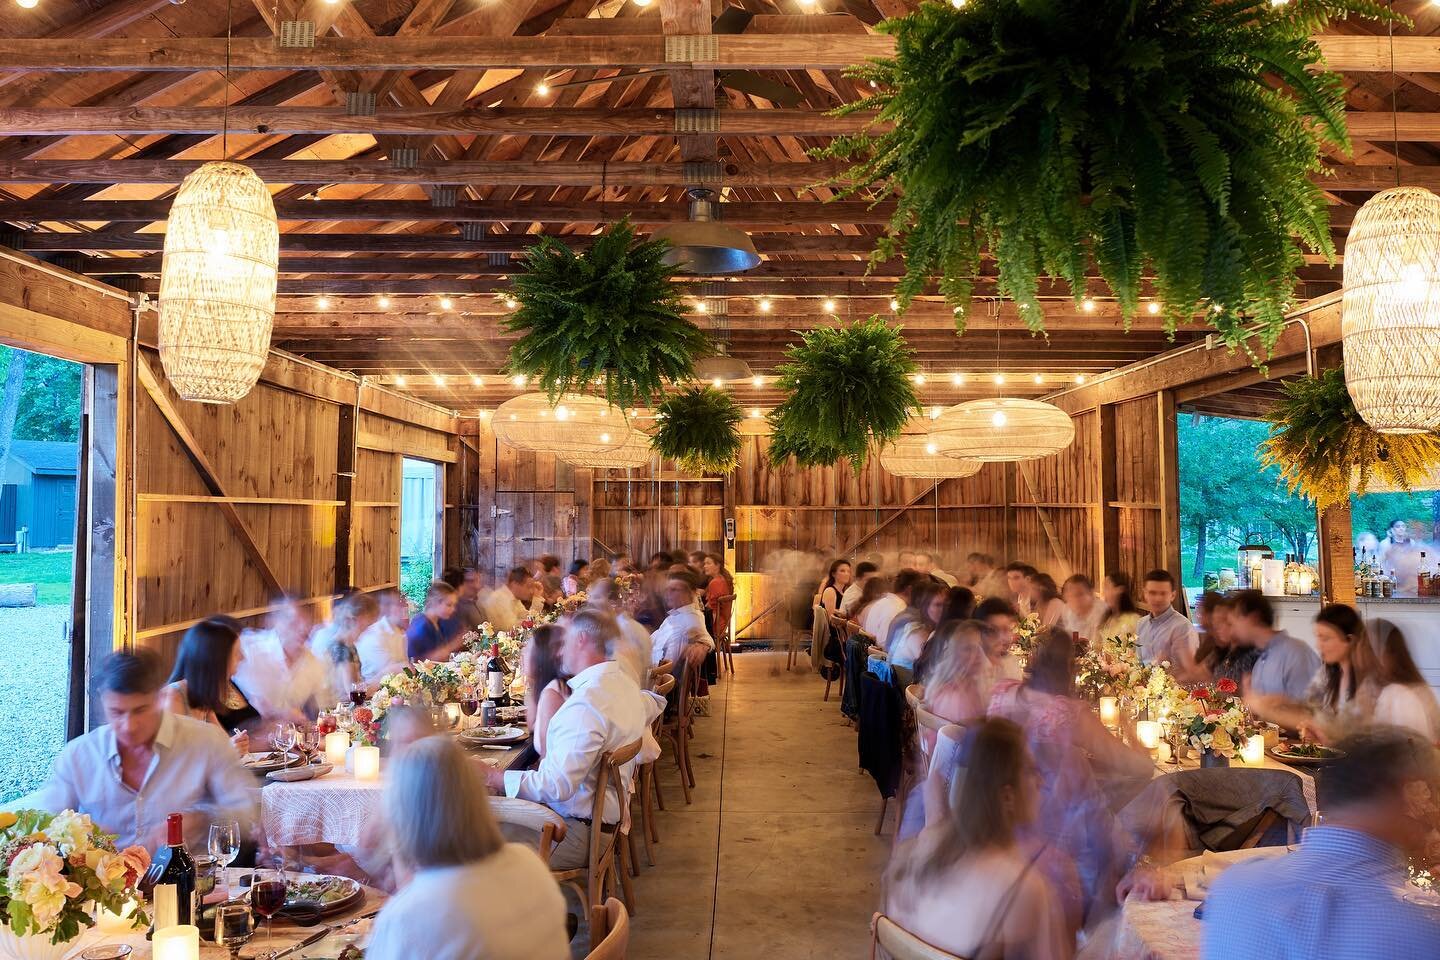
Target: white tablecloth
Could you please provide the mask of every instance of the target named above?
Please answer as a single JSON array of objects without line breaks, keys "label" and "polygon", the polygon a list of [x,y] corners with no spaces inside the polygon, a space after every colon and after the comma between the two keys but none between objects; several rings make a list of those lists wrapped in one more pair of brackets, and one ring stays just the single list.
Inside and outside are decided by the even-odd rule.
[{"label": "white tablecloth", "polygon": [[372,819],[379,815],[382,780],[362,781],[340,769],[321,778],[293,783],[269,783],[261,791],[261,814],[265,834],[272,845],[281,846],[321,843],[340,845],[358,845]]}]

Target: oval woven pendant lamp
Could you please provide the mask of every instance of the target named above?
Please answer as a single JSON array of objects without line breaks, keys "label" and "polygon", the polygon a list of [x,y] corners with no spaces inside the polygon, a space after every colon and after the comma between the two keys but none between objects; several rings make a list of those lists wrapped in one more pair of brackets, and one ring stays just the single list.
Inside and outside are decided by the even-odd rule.
[{"label": "oval woven pendant lamp", "polygon": [[159,297],[159,354],[168,379],[182,399],[223,405],[237,402],[250,392],[262,371],[269,349],[277,292],[278,228],[274,205],[266,184],[243,164],[216,161],[204,164],[182,180],[169,215],[165,236]]},{"label": "oval woven pendant lamp", "polygon": [[903,435],[894,443],[883,448],[879,457],[881,467],[895,476],[924,479],[936,479],[961,478],[975,475],[984,466],[981,462],[969,459],[959,459],[945,455],[943,448],[949,442],[947,438],[918,433]]},{"label": "oval woven pendant lamp", "polygon": [[545,393],[528,393],[508,400],[496,409],[491,419],[492,427],[498,439],[509,446],[539,452],[554,453],[566,459],[617,450],[629,440],[633,431],[620,411],[598,398],[581,395],[564,395],[553,405]]},{"label": "oval woven pendant lamp", "polygon": [[943,456],[986,462],[1024,461],[1048,456],[1067,448],[1074,439],[1074,426],[1069,416],[1057,407],[1041,401],[1015,398],[991,398],[968,401],[948,409],[930,424],[930,435],[937,440]]},{"label": "oval woven pendant lamp", "polygon": [[1398,187],[1382,191],[1365,203],[1355,216],[1344,250],[1342,331],[1345,379],[1350,396],[1363,420],[1379,433],[1420,433],[1440,428],[1440,197],[1421,187]]},{"label": "oval woven pendant lamp", "polygon": [[576,467],[595,469],[631,469],[645,466],[651,463],[655,455],[650,446],[650,438],[643,433],[632,428],[629,436],[621,445],[609,450],[597,450],[578,454],[571,451],[565,451],[558,454],[562,460]]}]

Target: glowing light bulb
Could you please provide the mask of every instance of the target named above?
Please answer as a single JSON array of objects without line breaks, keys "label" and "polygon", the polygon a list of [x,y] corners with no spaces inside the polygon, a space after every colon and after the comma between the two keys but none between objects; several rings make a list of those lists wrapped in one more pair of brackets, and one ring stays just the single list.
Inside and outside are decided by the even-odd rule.
[{"label": "glowing light bulb", "polygon": [[611,435],[606,432],[602,432],[599,436],[599,441],[602,443],[607,443],[607,444],[611,442]]},{"label": "glowing light bulb", "polygon": [[821,306],[823,310],[828,313],[834,313],[837,308],[836,302],[832,299],[826,299]]},{"label": "glowing light bulb", "polygon": [[1083,374],[1077,374],[1075,377],[1075,384],[1085,384],[1087,377]]},{"label": "glowing light bulb", "polygon": [[517,387],[522,387],[526,385],[527,381],[527,376],[520,374],[512,376],[511,380],[512,384]]},{"label": "glowing light bulb", "polygon": [[507,309],[514,309],[518,306],[518,302],[512,297],[507,296],[504,300],[504,304]]},{"label": "glowing light bulb", "polygon": [[872,89],[878,89],[878,83],[873,80],[869,80],[869,87]]},{"label": "glowing light bulb", "polygon": [[706,314],[708,309],[705,301],[701,300],[696,302],[694,306],[695,313]]},{"label": "glowing light bulb", "polygon": [[960,387],[964,385],[965,381],[965,376],[961,373],[956,373],[951,376],[952,384],[956,387]]},{"label": "glowing light bulb", "polygon": [[926,376],[922,373],[918,373],[913,375],[912,379],[915,384],[922,387],[926,382]]},{"label": "glowing light bulb", "polygon": [[759,408],[751,408],[749,412],[749,417],[756,419],[760,418],[761,412]]},{"label": "glowing light bulb", "polygon": [[563,405],[560,405],[555,408],[556,419],[562,421],[567,420],[569,416],[568,408]]},{"label": "glowing light bulb", "polygon": [[322,310],[330,309],[331,303],[329,298],[323,295],[317,298],[316,303],[317,307]]},{"label": "glowing light bulb", "polygon": [[34,9],[38,4],[38,0],[15,0],[18,6],[25,9]]},{"label": "glowing light bulb", "polygon": [[1084,312],[1089,313],[1095,312],[1096,304],[1094,300],[1087,297],[1081,302],[1081,308]]},{"label": "glowing light bulb", "polygon": [[441,387],[445,386],[446,380],[445,376],[440,374],[435,374],[433,377],[433,381],[435,385]]},{"label": "glowing light bulb", "polygon": [[1156,301],[1149,301],[1146,306],[1147,312],[1152,315],[1156,315],[1160,313],[1161,307],[1160,303]]},{"label": "glowing light bulb", "polygon": [[482,387],[484,384],[483,378],[478,375],[472,375],[471,380],[472,387]]},{"label": "glowing light bulb", "polygon": [[550,88],[548,84],[544,82],[538,83],[535,88],[535,93],[541,97],[548,96],[550,92]]},{"label": "glowing light bulb", "polygon": [[758,305],[761,312],[766,313],[771,312],[773,306],[771,300],[767,298],[762,298]]},{"label": "glowing light bulb", "polygon": [[479,418],[483,420],[488,420],[492,416],[493,412],[487,409],[481,409],[478,414]]},{"label": "glowing light bulb", "polygon": [[941,415],[943,411],[940,406],[933,406],[930,410],[930,418],[933,420],[938,419]]},{"label": "glowing light bulb", "polygon": [[896,299],[891,299],[889,302],[889,307],[891,311],[898,311],[900,307],[899,301]]},{"label": "glowing light bulb", "polygon": [[407,383],[406,377],[403,375],[396,375],[395,380],[395,385],[399,387],[405,387]]},{"label": "glowing light bulb", "polygon": [[1044,383],[1044,378],[1042,374],[1036,374],[1034,377],[1034,382],[1038,385]]},{"label": "glowing light bulb", "polygon": [[1213,304],[1212,307],[1212,311],[1217,314],[1223,313],[1224,307],[1220,304]]},{"label": "glowing light bulb", "polygon": [[650,6],[651,0],[634,0],[636,6],[641,7],[645,7]]},{"label": "glowing light bulb", "polygon": [[938,453],[938,445],[933,442],[928,442],[925,447],[925,451],[927,455],[934,455]]},{"label": "glowing light bulb", "polygon": [[998,373],[994,375],[994,383],[997,385],[1004,385],[1005,381],[1005,377],[1003,373]]},{"label": "glowing light bulb", "polygon": [[992,415],[991,420],[992,426],[998,429],[1006,426],[1007,418],[1004,412],[997,410]]},{"label": "glowing light bulb", "polygon": [[712,380],[712,384],[715,389],[724,389],[725,385],[723,378],[717,377]]},{"label": "glowing light bulb", "polygon": [[450,310],[453,306],[453,301],[447,297],[443,297],[438,301],[442,310]]},{"label": "glowing light bulb", "polygon": [[389,297],[383,295],[377,298],[377,306],[381,309],[387,309],[390,307],[391,301]]},{"label": "glowing light bulb", "polygon": [[608,408],[599,411],[598,417],[603,418],[608,417]]},{"label": "glowing light bulb", "polygon": [[958,10],[964,8],[966,4],[967,0],[950,0],[951,6]]},{"label": "glowing light bulb", "polygon": [[756,375],[752,377],[752,386],[758,389],[764,387],[765,378],[761,375]]}]

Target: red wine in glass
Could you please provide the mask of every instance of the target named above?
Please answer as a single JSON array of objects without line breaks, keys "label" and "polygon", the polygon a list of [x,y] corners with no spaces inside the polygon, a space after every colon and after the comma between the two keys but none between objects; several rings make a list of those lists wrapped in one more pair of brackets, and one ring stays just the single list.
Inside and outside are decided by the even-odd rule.
[{"label": "red wine in glass", "polygon": [[350,700],[352,705],[357,707],[362,706],[366,703],[368,698],[365,688],[357,685],[350,690]]},{"label": "red wine in glass", "polygon": [[468,717],[473,717],[479,709],[480,705],[479,701],[475,699],[465,699],[460,701],[460,708],[463,714]]},{"label": "red wine in glass", "polygon": [[251,887],[251,903],[256,912],[260,914],[268,920],[285,905],[286,893],[286,883],[281,880],[267,880],[257,880]]}]

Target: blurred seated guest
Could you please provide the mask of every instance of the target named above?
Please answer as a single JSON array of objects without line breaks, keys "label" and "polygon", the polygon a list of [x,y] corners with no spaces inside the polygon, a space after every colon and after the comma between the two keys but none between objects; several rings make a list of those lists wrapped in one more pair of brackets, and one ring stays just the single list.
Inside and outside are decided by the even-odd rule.
[{"label": "blurred seated guest", "polygon": [[[632,679],[612,660],[621,635],[614,618],[602,612],[582,608],[568,619],[562,644],[561,671],[569,677],[570,695],[557,709],[549,724],[546,751],[535,771],[485,771],[488,787],[504,795],[545,804],[565,818],[569,830],[552,855],[551,866],[557,869],[571,869],[586,863],[601,753],[616,751],[642,739],[651,717],[646,695],[637,689]],[[622,812],[613,795],[605,799],[603,823],[619,823]],[[533,831],[511,830],[512,839],[533,841]],[[626,778],[633,774],[633,769],[621,771]]]},{"label": "blurred seated guest", "polygon": [[911,591],[911,604],[892,626],[890,642],[887,646],[889,662],[893,665],[912,669],[933,634],[943,612],[946,588],[935,580],[927,579],[917,584]]},{"label": "blurred seated guest", "polygon": [[641,689],[648,687],[649,675],[653,662],[653,644],[650,632],[631,615],[630,608],[640,595],[638,591],[623,599],[616,580],[611,578],[593,580],[587,588],[587,606],[614,615],[621,630],[621,637],[614,658]]},{"label": "blurred seated guest", "polygon": [[868,561],[861,561],[853,567],[853,577],[850,583],[846,586],[842,595],[839,610],[841,616],[847,618],[852,617],[859,604],[866,583],[878,574],[878,568],[875,563]]},{"label": "blurred seated guest", "polygon": [[976,608],[975,617],[989,627],[981,640],[986,659],[980,678],[980,693],[987,708],[994,689],[1002,681],[1018,681],[1022,679],[1022,669],[1010,651],[1015,641],[1015,631],[1019,618],[1015,607],[1002,597],[996,596],[984,599]]},{"label": "blurred seated guest", "polygon": [[654,572],[667,572],[672,563],[672,557],[668,551],[659,551],[651,555],[648,561],[647,566],[648,570]]},{"label": "blurred seated guest", "polygon": [[819,592],[819,604],[831,618],[839,618],[843,602],[843,597],[852,580],[852,566],[847,559],[837,559],[830,564],[828,575]]},{"label": "blurred seated guest", "polygon": [[456,603],[456,591],[443,581],[433,581],[427,589],[423,609],[412,619],[406,634],[406,654],[409,661],[444,661],[461,648],[463,639],[459,635],[448,639],[441,628],[441,623],[453,615]]},{"label": "blurred seated guest", "polygon": [[678,672],[682,659],[697,667],[715,646],[705,627],[703,616],[696,601],[694,583],[682,575],[672,575],[665,583],[663,596],[667,611],[666,619],[651,633],[652,651],[652,666],[667,660],[672,661]]},{"label": "blurred seated guest", "polygon": [[896,923],[928,944],[957,956],[1023,958],[1030,960],[1062,960],[1074,954],[1074,932],[1034,856],[1019,840],[1019,831],[1032,825],[1037,815],[1036,769],[1020,729],[1005,719],[984,720],[967,739],[966,771],[955,778],[945,802],[916,837],[899,845],[885,876],[885,912]]},{"label": "blurred seated guest", "polygon": [[486,599],[485,608],[486,619],[496,631],[513,632],[521,620],[530,616],[532,599],[536,596],[537,583],[525,566],[515,566],[508,571],[504,586],[491,591]]},{"label": "blurred seated guest", "polygon": [[1239,685],[1252,671],[1259,654],[1254,648],[1237,642],[1233,628],[1234,605],[1230,598],[1208,591],[1202,597],[1197,610],[1204,633],[1197,655],[1197,664],[1212,680],[1229,679]]},{"label": "blurred seated guest", "polygon": [[311,651],[308,642],[311,626],[309,614],[294,598],[282,597],[275,603],[266,619],[266,630],[245,630],[241,635],[243,659],[234,679],[235,683],[267,722],[298,722],[315,717],[322,706],[328,706],[329,678],[327,669]]},{"label": "blurred seated guest", "polygon": [[228,623],[213,619],[204,621],[189,628],[182,639],[169,681],[162,695],[162,705],[167,711],[216,725],[225,732],[238,752],[243,755],[249,748],[249,731],[259,723],[260,715],[232,681],[243,658],[237,630]]},{"label": "blurred seated guest", "polygon": [[735,588],[733,575],[724,565],[723,555],[711,553],[705,555],[701,565],[701,579],[705,586],[703,599],[709,633],[714,638],[729,630]]},{"label": "blurred seated guest", "polygon": [[361,661],[358,648],[359,637],[377,621],[379,616],[379,604],[372,594],[354,591],[337,602],[330,622],[318,628],[312,633],[311,650],[328,670],[328,691],[319,702],[323,708],[347,698],[353,688],[363,684]]},{"label": "blurred seated guest", "polygon": [[550,576],[560,577],[562,569],[561,561],[556,555],[546,554],[539,557],[536,562],[536,568],[534,572],[534,579],[541,580],[545,577]]},{"label": "blurred seated guest", "polygon": [[1153,569],[1145,575],[1142,596],[1147,613],[1139,619],[1136,628],[1139,655],[1143,663],[1150,665],[1163,663],[1168,665],[1169,672],[1181,683],[1200,679],[1195,663],[1194,655],[1198,647],[1198,635],[1187,617],[1174,607],[1177,595],[1175,579],[1167,570]]},{"label": "blurred seated guest", "polygon": [[1318,655],[1309,645],[1276,628],[1274,610],[1269,600],[1258,590],[1240,590],[1232,595],[1233,609],[1230,628],[1235,642],[1253,647],[1259,652],[1250,676],[1248,695],[1273,695],[1297,702],[1305,700],[1311,682],[1321,665]]},{"label": "blurred seated guest", "polygon": [[118,849],[138,844],[152,850],[165,845],[167,814],[183,813],[186,842],[193,849],[203,849],[210,821],[235,818],[244,826],[253,821],[255,781],[241,766],[230,741],[217,724],[163,710],[160,693],[164,681],[158,656],[146,649],[136,653],[115,653],[104,659],[95,675],[95,687],[106,723],[68,742],[54,761],[48,780],[37,791],[9,805],[11,809],[36,808],[56,813],[69,809],[89,816],[100,830],[115,835]]},{"label": "blurred seated guest", "polygon": [[392,835],[396,856],[413,877],[381,910],[364,953],[371,960],[564,960],[570,956],[566,903],[561,890],[534,849],[504,840],[474,764],[450,737],[430,736],[415,743],[391,759],[384,795],[384,814]]},{"label": "blurred seated guest", "polygon": [[[592,559],[587,576],[587,586],[589,581],[611,577],[613,575],[611,561],[603,557]],[[613,572],[620,572],[618,562]]]},{"label": "blurred seated guest", "polygon": [[1066,611],[1066,607],[1054,579],[1048,574],[1037,571],[1027,578],[1029,604],[1032,612],[1039,616],[1041,625],[1046,628],[1058,626]]},{"label": "blurred seated guest", "polygon": [[[951,587],[943,592],[943,607],[935,628],[937,633],[952,623],[973,619],[975,606],[974,595],[967,587]],[[915,682],[924,683],[924,678],[932,668],[936,659],[942,655],[943,650],[932,642],[924,645],[913,666]]]},{"label": "blurred seated guest", "polygon": [[1374,620],[1371,625],[1378,643],[1380,690],[1374,713],[1375,722],[1414,730],[1431,743],[1440,742],[1440,706],[1432,688],[1419,671],[1411,655],[1403,633],[1387,620]]},{"label": "blurred seated guest", "polygon": [[356,641],[356,649],[360,659],[362,679],[368,684],[374,684],[385,675],[403,670],[407,664],[405,634],[409,624],[410,614],[408,601],[397,589],[388,588],[377,593],[380,618],[363,632]]},{"label": "blurred seated guest", "polygon": [[1130,576],[1122,571],[1111,571],[1102,578],[1101,595],[1106,607],[1106,615],[1100,627],[1100,639],[1129,636],[1135,634],[1141,612],[1133,599],[1133,585]]},{"label": "blurred seated guest", "polygon": [[906,567],[898,572],[889,586],[888,592],[867,607],[860,619],[861,630],[875,638],[875,643],[883,649],[891,633],[893,622],[908,608],[911,593],[922,578],[918,572]]},{"label": "blurred seated guest", "polygon": [[684,558],[682,562],[686,563],[693,571],[698,572],[702,571],[704,561],[707,555],[704,551],[698,550],[694,550],[683,554]]},{"label": "blurred seated guest", "polygon": [[562,591],[565,596],[571,596],[583,592],[591,577],[591,565],[589,561],[584,559],[575,559],[570,564],[569,571],[562,581]]},{"label": "blurred seated guest", "polygon": [[989,553],[973,552],[967,556],[967,571],[969,578],[969,583],[977,597],[981,600],[994,596],[999,596],[1007,589],[1005,572],[996,567],[994,558]]},{"label": "blurred seated guest", "polygon": [[1030,659],[1028,678],[1022,683],[1002,681],[990,699],[989,715],[1011,719],[1023,728],[1041,773],[1040,814],[1027,832],[1035,842],[1047,844],[1052,855],[1042,864],[1076,925],[1099,918],[1114,905],[1114,891],[1123,868],[1107,788],[1131,782],[1137,788],[1152,779],[1155,767],[1147,751],[1129,747],[1108,732],[1086,703],[1074,695],[1074,645],[1069,635],[1055,629],[1041,637]]},{"label": "blurred seated guest", "polygon": [[537,754],[544,757],[549,724],[555,712],[569,695],[570,689],[561,670],[561,649],[564,637],[563,629],[556,624],[536,627],[522,653],[526,690],[526,718]]},{"label": "blurred seated guest", "polygon": [[538,582],[539,587],[540,611],[553,613],[558,610],[564,595],[563,587],[561,578],[552,574],[541,577]]},{"label": "blurred seated guest", "polygon": [[1346,960],[1350,958],[1433,957],[1440,948],[1440,912],[1405,899],[1407,854],[1417,852],[1425,831],[1414,804],[1417,795],[1432,795],[1437,776],[1435,748],[1409,731],[1377,726],[1336,743],[1343,756],[1329,763],[1317,783],[1324,823],[1306,830],[1298,850],[1288,855],[1244,861],[1226,869],[1210,886],[1204,909],[1203,960]]},{"label": "blurred seated guest", "polygon": [[1077,573],[1067,578],[1062,587],[1061,596],[1065,607],[1058,624],[1061,628],[1096,646],[1102,641],[1101,626],[1107,615],[1107,610],[1096,593],[1093,583],[1085,574]]},{"label": "blurred seated guest", "polygon": [[[924,684],[926,709],[952,723],[967,727],[986,713],[987,703],[983,697],[981,687],[987,670],[984,646],[987,634],[992,628],[977,620],[948,621],[941,625],[927,646],[927,652],[932,649],[940,651],[922,681],[917,671],[917,681]],[[922,734],[928,747],[933,747],[935,731],[923,730]]]},{"label": "blurred seated guest", "polygon": [[1036,571],[1034,567],[1024,562],[1012,561],[1005,566],[1004,570],[1006,598],[1013,604],[1022,618],[1032,612],[1029,600],[1029,579]]},{"label": "blurred seated guest", "polygon": [[917,551],[914,555],[914,567],[919,572],[938,581],[946,587],[955,586],[957,582],[954,577],[938,567],[935,555],[927,551]]},{"label": "blurred seated guest", "polygon": [[456,591],[456,606],[453,614],[441,622],[441,631],[448,640],[477,629],[486,620],[480,603],[483,592],[483,574],[474,567],[450,567],[440,577]]},{"label": "blurred seated guest", "polygon": [[889,594],[890,588],[890,579],[884,576],[877,574],[867,580],[862,590],[860,599],[852,610],[849,619],[863,625],[865,615],[875,603]]}]

